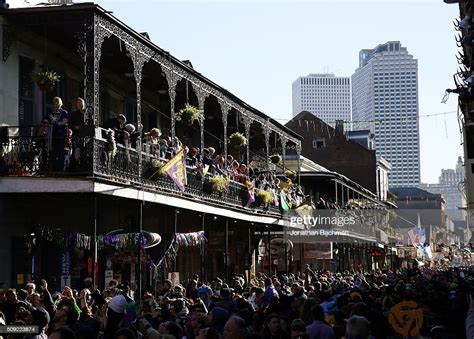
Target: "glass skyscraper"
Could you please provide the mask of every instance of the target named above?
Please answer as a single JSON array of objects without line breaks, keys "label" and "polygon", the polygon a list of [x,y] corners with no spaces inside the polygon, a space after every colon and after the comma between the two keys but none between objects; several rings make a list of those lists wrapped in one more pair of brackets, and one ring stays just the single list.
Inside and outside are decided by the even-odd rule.
[{"label": "glass skyscraper", "polygon": [[419,125],[418,114],[418,67],[417,60],[397,41],[391,41],[384,44],[379,45],[373,49],[362,49],[359,54],[359,67],[352,76],[352,111],[353,129],[369,129],[375,134],[375,147],[378,155],[382,156],[393,164],[389,179],[389,187],[417,187],[420,183]]}]

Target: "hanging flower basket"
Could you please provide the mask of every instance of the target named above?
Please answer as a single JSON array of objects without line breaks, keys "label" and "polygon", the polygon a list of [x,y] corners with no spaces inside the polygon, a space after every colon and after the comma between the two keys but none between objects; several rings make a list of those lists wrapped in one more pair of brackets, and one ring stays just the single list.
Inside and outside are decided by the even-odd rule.
[{"label": "hanging flower basket", "polygon": [[221,193],[227,190],[229,183],[229,179],[226,177],[217,175],[209,179],[209,181],[212,185],[212,189],[214,193],[215,192]]},{"label": "hanging flower basket", "polygon": [[282,159],[282,157],[280,155],[276,154],[272,155],[270,157],[271,162],[276,165],[281,163]]},{"label": "hanging flower basket", "polygon": [[36,82],[41,91],[51,91],[54,87],[60,80],[60,76],[57,72],[51,71],[43,71],[34,74],[31,76],[32,80]]},{"label": "hanging flower basket", "polygon": [[176,121],[180,121],[189,124],[193,124],[196,120],[200,121],[204,119],[204,112],[193,106],[188,104],[186,104],[184,108],[177,112],[175,116],[176,120]]},{"label": "hanging flower basket", "polygon": [[272,194],[268,191],[264,190],[260,190],[257,194],[256,198],[256,202],[258,200],[260,204],[263,204],[265,208],[268,207],[271,202],[272,202],[273,198]]},{"label": "hanging flower basket", "polygon": [[247,140],[245,136],[242,133],[238,132],[234,132],[233,134],[229,136],[229,142],[232,146],[237,147],[241,147],[246,145],[247,144]]},{"label": "hanging flower basket", "polygon": [[158,159],[152,159],[150,162],[149,175],[149,179],[152,179],[153,177],[162,178],[166,177],[167,174],[164,170],[163,172],[163,167],[164,163]]}]

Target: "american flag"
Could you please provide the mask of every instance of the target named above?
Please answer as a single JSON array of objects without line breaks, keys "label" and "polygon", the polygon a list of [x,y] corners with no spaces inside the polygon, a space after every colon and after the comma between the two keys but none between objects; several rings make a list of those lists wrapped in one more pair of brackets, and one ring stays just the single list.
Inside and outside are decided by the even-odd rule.
[{"label": "american flag", "polygon": [[413,247],[417,248],[418,247],[419,239],[419,235],[418,228],[414,227],[408,231],[408,235],[413,246]]}]

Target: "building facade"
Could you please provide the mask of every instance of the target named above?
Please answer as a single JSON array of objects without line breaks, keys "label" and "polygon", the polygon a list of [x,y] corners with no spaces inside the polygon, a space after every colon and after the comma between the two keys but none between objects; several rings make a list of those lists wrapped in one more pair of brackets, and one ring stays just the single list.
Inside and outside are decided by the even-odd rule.
[{"label": "building facade", "polygon": [[434,184],[421,184],[420,188],[435,194],[442,194],[446,202],[445,209],[448,218],[454,221],[465,221],[466,215],[466,211],[461,208],[466,207],[466,201],[463,193],[465,178],[465,171],[461,156],[458,157],[458,161],[456,165],[455,169],[441,169],[441,175],[439,178],[439,182]]},{"label": "building facade", "polygon": [[413,186],[418,186],[420,182],[419,129],[418,114],[418,67],[417,60],[397,41],[392,41],[377,46],[373,49],[362,49],[359,54],[359,67],[352,76],[352,116],[354,129],[369,129],[375,134],[375,145],[377,153],[392,163],[392,170],[389,180],[390,187]]},{"label": "building facade", "polygon": [[455,93],[459,95],[459,108],[462,114],[458,114],[458,120],[461,127],[461,131],[463,140],[464,156],[465,174],[466,178],[464,188],[466,195],[466,205],[469,213],[468,218],[470,224],[474,219],[474,215],[473,211],[474,207],[474,97],[472,93],[472,87],[470,82],[473,69],[474,57],[472,54],[472,43],[469,38],[472,33],[472,19],[474,12],[471,1],[467,0],[462,0],[458,1],[451,1],[449,2],[459,7],[459,17],[464,24],[456,23],[455,26],[457,36],[456,41],[460,53],[456,56],[457,61],[461,68],[453,74],[454,84],[454,88],[446,89],[447,93]]},{"label": "building facade", "polygon": [[322,166],[328,169],[339,173],[347,177],[375,194],[377,192],[376,183],[376,160],[375,151],[367,149],[356,142],[346,138],[343,130],[331,127],[323,121],[309,112],[303,111],[286,124],[287,127],[303,137],[302,146],[302,155]]},{"label": "building facade", "polygon": [[397,196],[397,203],[398,207],[397,214],[397,218],[393,223],[394,227],[398,228],[400,233],[404,234],[404,244],[410,244],[408,230],[416,227],[420,229],[424,229],[425,239],[421,240],[430,245],[432,250],[436,250],[445,245],[460,244],[460,237],[455,233],[454,224],[447,217],[445,211],[445,200],[441,194],[434,194],[422,189],[413,187],[398,187],[390,190]]},{"label": "building facade", "polygon": [[337,77],[333,74],[309,74],[308,76],[300,77],[293,82],[292,87],[292,95],[293,117],[303,111],[309,111],[330,125],[334,127],[336,120],[350,121],[351,111],[351,86],[349,77]]},{"label": "building facade", "polygon": [[[225,191],[216,192],[209,183],[212,172],[202,173],[188,164],[181,146],[211,150],[226,159],[229,154],[241,164],[261,163],[260,169],[269,164],[270,148],[284,158],[287,148],[301,153],[301,138],[268,116],[252,107],[159,47],[96,4],[82,3],[69,5],[46,5],[7,9],[0,13],[0,34],[3,38],[2,59],[0,63],[0,117],[1,128],[0,171],[0,254],[3,260],[0,272],[0,284],[7,287],[23,285],[27,281],[45,278],[58,290],[65,281],[77,287],[85,276],[94,277],[96,286],[104,286],[107,278],[116,277],[144,287],[152,283],[153,277],[162,278],[169,272],[180,272],[186,280],[192,272],[200,272],[204,279],[228,275],[248,269],[260,240],[261,228],[267,233],[281,232],[286,219],[275,204],[267,208],[248,205],[245,185],[235,180],[228,180]],[[52,114],[53,97],[61,97],[65,111],[76,112],[76,97],[85,98],[86,109],[69,129],[76,131],[59,134],[58,118]],[[110,121],[120,123],[121,116],[145,132],[158,127],[162,133],[162,144],[152,144],[145,136],[127,144],[122,127],[107,127]],[[177,119],[178,114],[187,104],[199,108],[204,117],[189,121]],[[30,76],[43,74],[53,70],[61,76],[46,89]],[[161,237],[161,243],[149,249],[142,246],[143,232],[156,233]],[[229,142],[229,136],[237,132],[248,142],[236,146]],[[185,242],[176,255],[167,249],[181,241],[177,234],[186,234]],[[162,175],[158,170],[168,163],[174,174]],[[43,128],[45,116],[49,118],[52,126]],[[204,231],[207,241],[196,236]],[[156,263],[154,274],[149,268]],[[111,134],[111,128],[116,128],[117,134]]]}]

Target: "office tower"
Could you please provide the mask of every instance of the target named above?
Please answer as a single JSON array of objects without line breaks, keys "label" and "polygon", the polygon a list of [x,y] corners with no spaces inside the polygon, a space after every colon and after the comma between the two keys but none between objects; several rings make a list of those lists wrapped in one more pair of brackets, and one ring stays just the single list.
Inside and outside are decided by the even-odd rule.
[{"label": "office tower", "polygon": [[419,132],[418,115],[418,73],[417,60],[397,41],[391,41],[384,44],[379,45],[373,49],[362,49],[359,54],[359,67],[352,76],[352,111],[353,129],[369,129],[375,134],[375,146],[378,155],[382,156],[392,163],[392,169],[389,180],[389,187],[404,187],[409,186],[418,187],[420,180]]},{"label": "office tower", "polygon": [[351,105],[350,93],[351,89],[349,77],[337,77],[333,74],[310,74],[307,76],[298,78],[292,83],[293,118],[302,111],[308,111],[315,115],[322,120],[333,127],[335,126],[335,121],[338,120],[350,121]]}]

